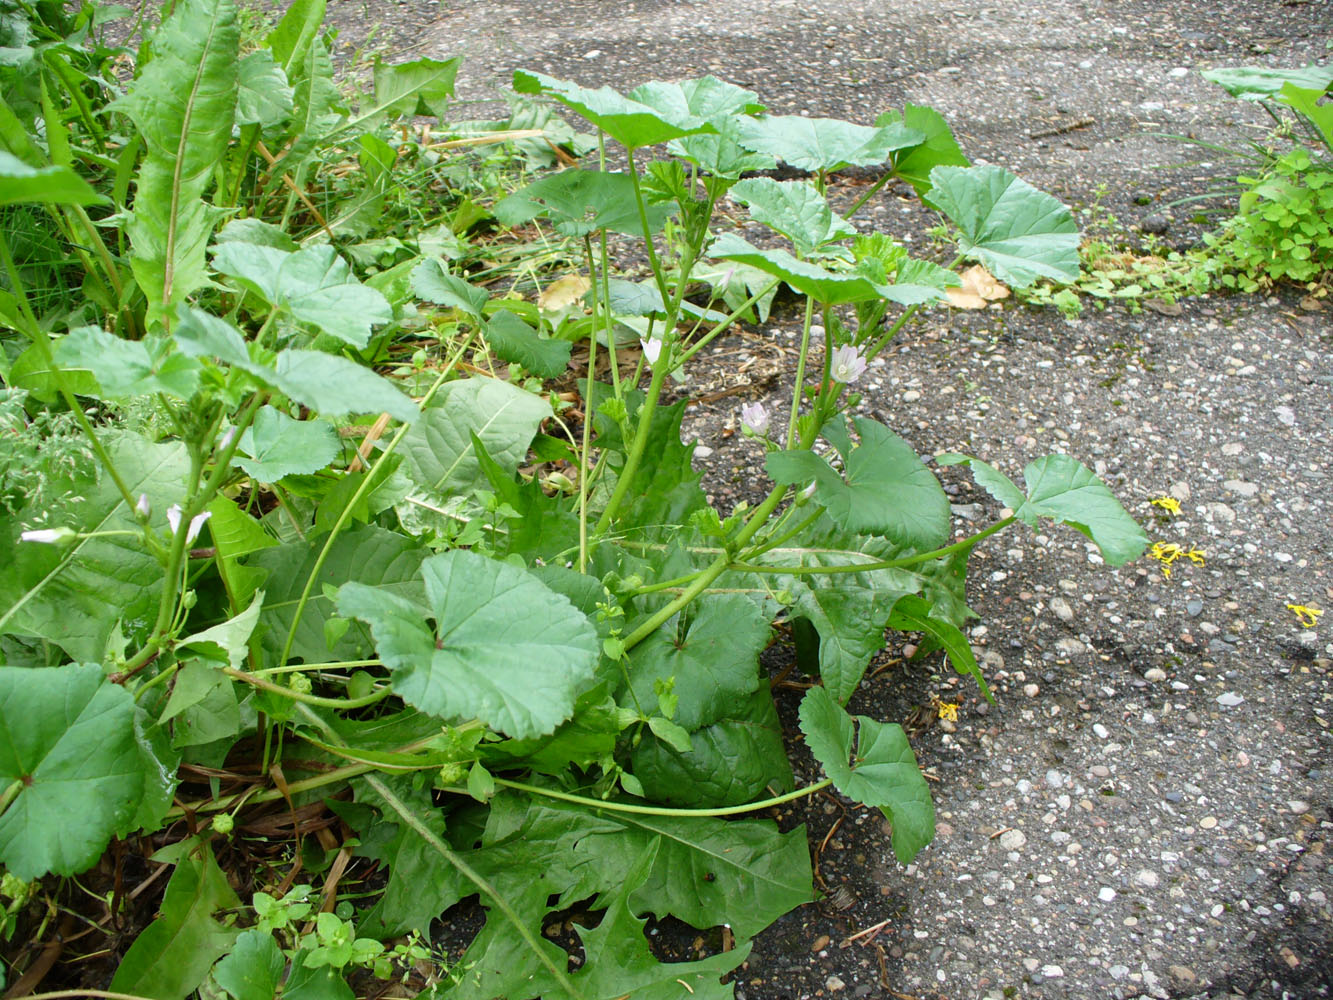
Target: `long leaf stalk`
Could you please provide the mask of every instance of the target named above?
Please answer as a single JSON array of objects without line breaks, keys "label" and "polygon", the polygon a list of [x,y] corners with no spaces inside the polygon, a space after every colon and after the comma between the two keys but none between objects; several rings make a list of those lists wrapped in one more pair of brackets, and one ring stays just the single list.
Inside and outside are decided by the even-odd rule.
[{"label": "long leaf stalk", "polygon": [[718,321],[706,334],[696,340],[676,358],[675,365],[680,366],[686,363],[718,336],[727,331],[753,306],[766,295],[773,291],[781,283],[781,279],[775,279],[753,294],[722,320]]},{"label": "long leaf stalk", "polygon": [[[358,503],[366,496],[380,471],[406,435],[411,426],[403,423],[385,447],[343,509],[329,533],[303,588],[295,609],[292,623],[285,640],[277,665],[287,665],[295,640],[296,632],[318,577],[332,549],[334,543],[346,525]],[[441,370],[439,375],[419,403],[424,410],[458,365],[475,336],[475,330],[467,335]]]},{"label": "long leaf stalk", "polygon": [[393,811],[437,853],[480,890],[482,895],[495,905],[512,925],[529,948],[571,997],[582,998],[582,993],[570,979],[565,969],[560,968],[542,946],[539,940],[513,907],[488,880],[464,861],[461,856],[450,848],[377,776],[369,773],[364,779]]},{"label": "long leaf stalk", "polygon": [[792,449],[796,440],[800,401],[804,385],[805,368],[809,347],[814,306],[814,299],[807,295],[805,313],[803,322],[801,346],[797,362],[795,381],[786,437],[786,448]]},{"label": "long leaf stalk", "polygon": [[[589,457],[591,450],[591,431],[593,420],[593,393],[597,354],[597,337],[595,330],[589,336],[588,366],[584,399],[584,418],[580,457],[578,505],[579,517],[579,541],[578,570],[582,575],[586,570],[588,555],[588,530],[587,507],[590,477]],[[585,254],[590,273],[596,282],[590,236],[584,235]],[[609,329],[609,295],[602,293],[602,310],[608,312],[608,326],[609,340],[614,338]],[[615,355],[612,349],[611,357],[612,369],[615,370]],[[594,292],[594,311],[596,314],[598,293]],[[616,383],[617,399],[619,396],[618,379]]]},{"label": "long leaf stalk", "polygon": [[641,815],[695,818],[714,818],[741,815],[771,808],[815,794],[831,785],[832,781],[827,778],[815,783],[775,797],[734,806],[707,808],[679,808],[643,805],[617,801],[597,799],[500,778],[494,778],[496,785],[535,795],[586,806],[592,809]]},{"label": "long leaf stalk", "polygon": [[738,561],[730,564],[729,569],[762,574],[797,575],[818,575],[854,573],[906,567],[948,557],[959,552],[969,551],[986,538],[1003,530],[1017,519],[1011,515],[977,533],[950,545],[926,552],[892,559],[832,566],[769,566]]},{"label": "long leaf stalk", "polygon": [[381,701],[393,694],[391,685],[386,685],[370,694],[359,698],[346,699],[330,698],[304,693],[267,680],[250,673],[230,668],[223,668],[222,673],[230,678],[268,692],[300,703],[340,710],[347,710],[364,707]]}]

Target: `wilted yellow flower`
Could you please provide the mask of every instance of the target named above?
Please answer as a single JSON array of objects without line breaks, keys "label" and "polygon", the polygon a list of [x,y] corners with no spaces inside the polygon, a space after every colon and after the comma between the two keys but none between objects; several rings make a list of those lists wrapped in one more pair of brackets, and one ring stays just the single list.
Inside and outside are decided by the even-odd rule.
[{"label": "wilted yellow flower", "polygon": [[1181,509],[1179,501],[1173,497],[1168,495],[1151,500],[1151,505],[1161,508],[1172,514],[1179,514]]},{"label": "wilted yellow flower", "polygon": [[958,720],[958,704],[945,702],[936,695],[932,695],[931,700],[937,712],[938,718],[945,721],[954,722]]},{"label": "wilted yellow flower", "polygon": [[1318,617],[1324,613],[1321,609],[1289,603],[1285,607],[1298,617],[1302,626],[1306,628],[1312,628],[1316,626]]},{"label": "wilted yellow flower", "polygon": [[1162,563],[1162,571],[1165,578],[1170,578],[1172,564],[1182,558],[1186,558],[1197,565],[1205,565],[1205,551],[1194,547],[1187,549],[1176,543],[1159,541],[1152,544],[1148,552],[1149,557],[1156,559]]}]

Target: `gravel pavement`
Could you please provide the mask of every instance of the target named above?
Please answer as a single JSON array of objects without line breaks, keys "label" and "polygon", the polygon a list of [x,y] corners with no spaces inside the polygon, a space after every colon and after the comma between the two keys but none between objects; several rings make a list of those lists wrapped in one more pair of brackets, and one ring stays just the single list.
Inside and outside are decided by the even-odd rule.
[{"label": "gravel pavement", "polygon": [[[1028,459],[1058,449],[1094,465],[1156,539],[1202,550],[1204,564],[1176,563],[1169,580],[1151,559],[1109,572],[1073,531],[1007,532],[974,560],[969,602],[983,617],[971,636],[998,697],[993,707],[932,664],[887,667],[854,699],[852,710],[899,722],[934,696],[962,703],[958,722],[937,724],[915,738],[917,754],[933,778],[939,836],[906,870],[894,862],[879,815],[830,798],[811,801],[789,820],[808,822],[827,898],[788,915],[762,936],[736,982],[742,1000],[843,996],[915,998],[1313,998],[1333,994],[1332,814],[1333,614],[1304,629],[1286,604],[1333,608],[1333,322],[1285,294],[1188,301],[1179,316],[1087,311],[1079,321],[1016,306],[979,313],[937,311],[909,328],[868,378],[866,411],[880,415],[924,453],[959,450],[982,456],[1014,476]],[[1121,219],[1187,244],[1198,232],[1167,202],[1228,178],[1227,163],[1153,134],[1167,131],[1235,145],[1262,134],[1263,117],[1199,78],[1197,69],[1237,64],[1295,65],[1329,58],[1333,8],[1322,0],[1017,0],[1013,2],[804,0],[537,0],[508,3],[406,0],[387,12],[342,4],[347,39],[378,18],[396,55],[466,56],[460,95],[491,100],[516,66],[625,89],[647,79],[716,74],[757,90],[773,111],[870,119],[908,101],[943,111],[971,157],[1000,163],[1077,206],[1105,184],[1105,204]],[[692,412],[715,494],[742,493],[762,457],[737,434],[734,398]],[[867,226],[922,240],[919,211],[888,191],[861,216]],[[946,475],[960,523],[992,515],[994,505],[953,469]],[[1149,505],[1164,494],[1181,501],[1175,517]],[[769,328],[790,344],[795,325],[778,317]]]}]

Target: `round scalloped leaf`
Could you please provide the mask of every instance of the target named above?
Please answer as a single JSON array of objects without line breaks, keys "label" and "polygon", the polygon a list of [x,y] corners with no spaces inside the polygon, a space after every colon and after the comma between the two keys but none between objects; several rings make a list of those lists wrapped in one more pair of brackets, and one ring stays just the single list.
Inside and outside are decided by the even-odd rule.
[{"label": "round scalloped leaf", "polygon": [[1028,287],[1041,277],[1071,283],[1079,274],[1079,231],[1068,208],[1052,196],[1041,191],[999,166],[986,165],[969,167],[938,166],[929,173],[932,186],[924,200],[947,216],[959,229],[959,249],[965,256],[982,261],[995,277],[1014,287]]},{"label": "round scalloped leaf", "polygon": [[52,668],[0,668],[0,779],[13,797],[0,819],[0,862],[17,877],[26,881],[50,873],[73,876],[97,862],[113,835],[124,833],[134,817],[146,783],[145,761],[135,734],[133,698],[124,688],[107,682],[99,666],[74,664]]},{"label": "round scalloped leaf", "polygon": [[[576,697],[592,683],[601,643],[586,616],[527,570],[461,549],[427,559],[422,565],[428,611],[395,594],[354,582],[344,585],[339,592],[339,612],[369,622],[379,656],[393,673],[393,686],[407,703],[443,719],[478,718],[495,730],[520,739],[547,735],[573,714]],[[436,619],[434,629],[427,623],[427,615]]]}]

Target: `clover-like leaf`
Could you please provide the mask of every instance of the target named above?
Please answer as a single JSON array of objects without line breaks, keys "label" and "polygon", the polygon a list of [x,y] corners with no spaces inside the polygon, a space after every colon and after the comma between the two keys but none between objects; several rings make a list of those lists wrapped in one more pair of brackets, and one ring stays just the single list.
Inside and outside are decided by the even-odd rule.
[{"label": "clover-like leaf", "polygon": [[766,116],[742,119],[739,126],[742,145],[752,150],[774,156],[796,168],[812,171],[833,171],[849,166],[871,166],[883,163],[893,151],[923,143],[925,134],[897,122],[880,127],[863,126],[837,119],[796,116]]},{"label": "clover-like leaf", "polygon": [[289,253],[275,247],[229,241],[216,247],[212,266],[263,298],[271,306],[287,312],[298,321],[312,324],[322,331],[358,348],[366,347],[373,324],[393,321],[393,309],[381,293],[358,282],[345,261],[329,246],[314,246]]},{"label": "clover-like leaf", "polygon": [[[478,718],[496,730],[520,739],[549,734],[572,714],[576,698],[592,680],[601,649],[594,627],[567,599],[551,590],[529,571],[461,549],[424,560],[425,610],[397,595],[355,582],[342,586],[338,599],[340,614],[368,621],[379,655],[393,675],[393,688],[411,705],[443,719]],[[433,630],[426,622],[427,615],[436,621]]]},{"label": "clover-like leaf", "polygon": [[1070,283],[1079,275],[1079,231],[1069,209],[1052,196],[1041,191],[999,166],[988,165],[971,167],[939,166],[930,171],[931,189],[923,198],[958,226],[958,248],[967,257],[980,260],[999,279],[1015,287],[1026,288],[1042,277]]},{"label": "clover-like leaf", "polygon": [[[497,203],[494,210],[497,219],[507,226],[516,226],[537,217],[549,218],[559,232],[573,236],[581,236],[603,229],[628,235],[642,235],[642,222],[638,212],[633,181],[627,173],[586,170],[566,170],[542,178]],[[650,232],[657,233],[676,210],[674,201],[646,205],[646,214]]]},{"label": "clover-like leaf", "polygon": [[297,421],[271,406],[264,406],[256,413],[253,423],[243,434],[233,463],[261,483],[276,483],[286,476],[310,474],[324,468],[337,457],[340,449],[337,433],[328,423],[318,419]]},{"label": "clover-like leaf", "polygon": [[971,467],[976,481],[1001,503],[1014,511],[1014,515],[1035,529],[1041,516],[1070,525],[1096,543],[1107,563],[1118,567],[1139,557],[1148,544],[1147,536],[1140,525],[1132,519],[1107,486],[1087,467],[1069,456],[1054,454],[1038,459],[1024,467],[1027,496],[1007,477],[981,460],[962,455],[950,454],[937,457],[941,464],[968,463]]},{"label": "clover-like leaf", "polygon": [[748,207],[752,218],[786,236],[803,257],[823,244],[857,233],[855,228],[843,218],[835,214],[822,194],[808,181],[779,182],[769,178],[761,177],[744,180],[731,187],[731,196]]},{"label": "clover-like leaf", "polygon": [[134,729],[134,699],[124,687],[110,683],[95,663],[45,668],[0,668],[0,780],[7,788],[8,806],[0,817],[0,862],[15,876],[26,881],[48,874],[75,875],[94,865],[113,835],[126,833],[144,791],[148,771]]},{"label": "clover-like leaf", "polygon": [[773,452],[767,456],[766,469],[777,483],[802,486],[814,480],[816,500],[825,506],[832,520],[846,532],[881,535],[903,546],[923,551],[940,547],[948,537],[950,514],[948,499],[932,472],[924,466],[912,447],[882,424],[860,416],[854,422],[861,441],[852,448],[844,433],[833,440],[843,458],[845,473],[841,476],[821,457],[805,450]]},{"label": "clover-like leaf", "polygon": [[897,860],[907,865],[934,836],[934,811],[928,788],[902,727],[859,716],[854,721],[821,686],[807,691],[799,709],[800,727],[811,751],[835,786],[852,800],[881,809],[892,824],[892,843]]}]

